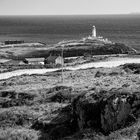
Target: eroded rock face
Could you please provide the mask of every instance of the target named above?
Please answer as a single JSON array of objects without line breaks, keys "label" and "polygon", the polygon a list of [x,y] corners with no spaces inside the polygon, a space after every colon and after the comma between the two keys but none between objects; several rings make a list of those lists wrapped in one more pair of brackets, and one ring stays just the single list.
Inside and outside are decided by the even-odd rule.
[{"label": "eroded rock face", "polygon": [[131,111],[131,105],[128,101],[127,97],[122,95],[118,96],[120,95],[115,94],[114,95],[108,98],[107,99],[105,103],[103,104],[106,105],[102,108],[101,113],[101,123],[103,131],[107,132],[117,130],[119,128],[120,128],[126,124],[126,120],[130,117]]},{"label": "eroded rock face", "polygon": [[33,101],[36,96],[35,94],[24,93],[20,92],[22,93],[18,93],[13,91],[1,91],[0,94],[0,107],[5,108],[16,106],[28,105],[32,105],[33,103]]},{"label": "eroded rock face", "polygon": [[104,134],[108,134],[111,132],[127,126],[136,121],[136,120],[139,116],[140,112],[140,93],[138,92],[133,93],[125,92],[111,92],[105,91],[95,92],[95,91],[91,93],[90,92],[86,93],[85,92],[79,95],[73,99],[72,103],[67,106],[64,108],[50,121],[48,122],[45,118],[42,122],[38,120],[33,126],[33,128],[40,129],[43,131],[47,132],[47,133],[52,139],[56,139],[68,136],[73,134],[77,132],[78,131],[83,131],[86,129],[90,129],[96,132],[101,132]]},{"label": "eroded rock face", "polygon": [[140,64],[135,63],[137,64],[134,63],[131,63],[129,64],[125,64],[123,65],[123,69],[128,73],[140,74]]},{"label": "eroded rock face", "polygon": [[72,107],[73,107],[73,113],[78,122],[79,128],[81,130],[86,129],[84,128],[92,127],[97,128],[97,129],[101,127],[101,118],[99,117],[101,113],[100,100],[101,100],[99,96],[95,94],[93,98],[93,94],[83,94],[85,95],[81,95],[75,99],[74,99]]},{"label": "eroded rock face", "polygon": [[[46,136],[46,134],[48,135],[50,140],[56,140],[60,138],[65,137],[72,134],[76,132],[78,127],[77,126],[77,122],[78,121],[74,120],[71,110],[71,106],[67,105],[69,106],[64,107],[61,111],[59,111],[57,115],[52,115],[51,119],[52,120],[48,121],[48,118],[43,118],[39,120],[36,121],[32,126],[32,128],[39,130],[40,129]],[[40,138],[43,139],[43,136]],[[53,117],[54,116],[56,117]]]},{"label": "eroded rock face", "polygon": [[139,113],[139,109],[138,109],[140,105],[140,97],[139,93],[133,93],[135,94],[127,93],[122,93],[114,92],[116,93],[110,92],[106,92],[102,93],[96,93],[88,94],[88,93],[81,96],[74,100],[73,105],[73,109],[74,113],[77,118],[79,129],[82,130],[86,128],[92,128],[96,130],[99,130],[105,133],[110,133],[108,132],[114,131],[125,126],[133,121],[135,121],[135,117],[137,117]]}]

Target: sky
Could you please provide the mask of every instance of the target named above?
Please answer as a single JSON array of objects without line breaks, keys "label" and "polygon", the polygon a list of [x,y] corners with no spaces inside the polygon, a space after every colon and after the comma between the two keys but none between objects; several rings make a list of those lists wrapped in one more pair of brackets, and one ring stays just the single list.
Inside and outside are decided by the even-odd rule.
[{"label": "sky", "polygon": [[0,0],[0,15],[75,15],[73,14],[77,15],[82,14],[80,15],[90,14],[94,15],[99,14],[121,14],[136,13],[140,13],[140,0]]}]

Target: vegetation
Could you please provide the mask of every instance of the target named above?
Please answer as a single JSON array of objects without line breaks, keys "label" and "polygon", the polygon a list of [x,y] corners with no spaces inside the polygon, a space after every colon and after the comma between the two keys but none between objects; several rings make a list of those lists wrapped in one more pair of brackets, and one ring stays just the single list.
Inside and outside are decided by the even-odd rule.
[{"label": "vegetation", "polygon": [[59,71],[42,75],[24,75],[0,81],[0,139],[7,140],[14,139],[23,140],[47,140],[65,139],[74,140],[81,139],[110,140],[114,139],[118,140],[127,139],[135,140],[139,138],[140,123],[139,119],[140,109],[139,111],[140,102],[139,89],[140,91],[139,73],[135,72],[140,69],[140,65],[134,64],[126,64],[126,65],[114,68],[103,68],[72,71],[64,71],[64,84],[61,83],[61,72]]},{"label": "vegetation", "polygon": [[[64,47],[64,57],[82,56],[86,54],[97,55],[115,54],[135,54],[136,52],[134,49],[127,46],[123,44],[118,43],[112,44],[100,44],[102,45],[94,44],[86,44],[82,45],[74,46],[76,45]],[[55,46],[49,47],[46,46],[42,47],[28,47],[24,46],[24,47],[4,48],[2,48],[0,53],[0,57],[3,58],[19,59],[28,58],[26,57],[33,58],[37,58],[42,57],[46,58],[47,57],[51,54],[54,55],[58,55],[62,53],[62,48],[61,46],[53,47]]]},{"label": "vegetation", "polygon": [[[94,45],[90,44],[92,45],[86,45],[86,44],[82,46],[72,46],[64,48],[63,53],[64,51],[64,57],[70,57],[79,56],[83,56],[85,54],[97,55],[114,54],[121,54],[136,53],[133,49],[128,47],[123,44],[116,43],[116,44],[97,45],[93,44]],[[39,49],[41,50],[34,51],[30,53],[27,54],[26,57],[46,57],[50,55],[50,54],[55,55],[61,54],[62,50],[62,47],[53,47],[53,48],[46,50],[42,49],[44,50]]]}]

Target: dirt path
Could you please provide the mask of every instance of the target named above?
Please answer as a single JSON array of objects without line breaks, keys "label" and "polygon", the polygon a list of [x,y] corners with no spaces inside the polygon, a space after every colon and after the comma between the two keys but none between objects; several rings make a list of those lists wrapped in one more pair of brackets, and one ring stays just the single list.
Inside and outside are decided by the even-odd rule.
[{"label": "dirt path", "polygon": [[[95,67],[96,68],[102,67],[107,68],[115,67],[126,64],[127,63],[140,63],[140,58],[117,58],[119,59],[114,59],[106,61],[95,62],[85,63],[87,64],[82,64],[77,66],[73,66],[65,67],[65,69],[69,70],[73,70],[86,69]],[[30,74],[28,75],[35,74],[43,74],[47,72],[52,72],[62,69],[60,68],[55,68],[51,69],[22,69],[9,72],[1,73],[0,76],[0,80],[7,79],[14,76],[19,76],[25,74]]]}]

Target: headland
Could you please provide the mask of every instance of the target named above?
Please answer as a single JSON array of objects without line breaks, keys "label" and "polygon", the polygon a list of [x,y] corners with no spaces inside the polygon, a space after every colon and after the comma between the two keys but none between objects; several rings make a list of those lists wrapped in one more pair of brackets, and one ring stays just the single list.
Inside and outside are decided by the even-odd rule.
[{"label": "headland", "polygon": [[[123,44],[113,42],[97,35],[95,26],[93,26],[92,33],[91,35],[82,39],[78,40],[63,41],[53,45],[54,46],[48,46],[44,44],[30,44],[23,42],[15,42],[18,44],[10,44],[0,47],[0,61],[1,59],[0,72],[0,139],[37,140],[83,140],[87,139],[104,140],[135,140],[140,138],[140,112],[139,108],[140,104],[140,65],[138,61],[140,59],[136,50]],[[4,73],[6,78],[1,78]],[[22,72],[28,70],[28,72]]]}]

